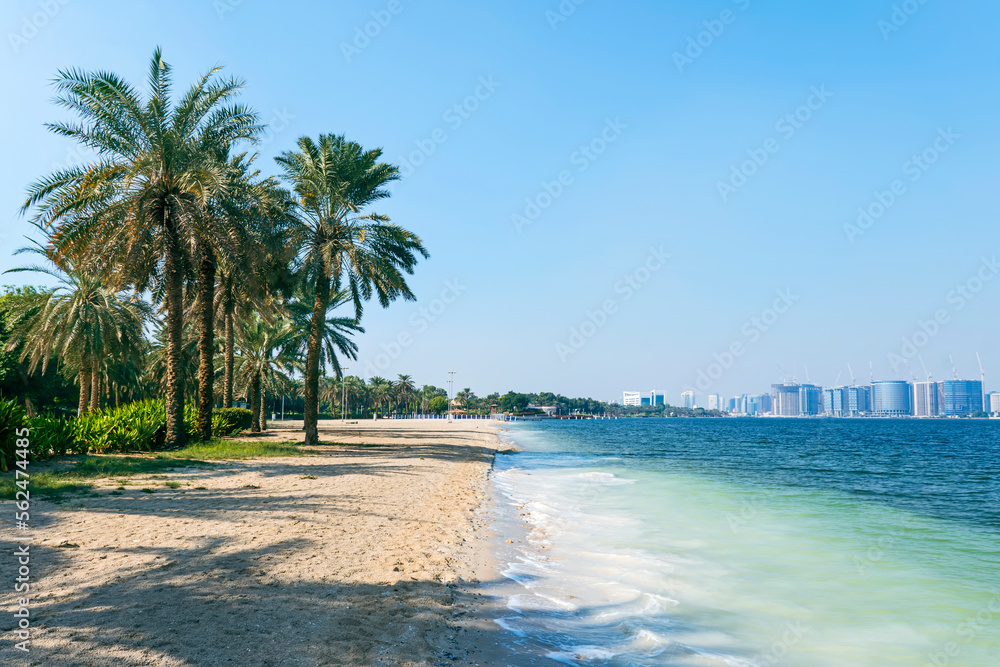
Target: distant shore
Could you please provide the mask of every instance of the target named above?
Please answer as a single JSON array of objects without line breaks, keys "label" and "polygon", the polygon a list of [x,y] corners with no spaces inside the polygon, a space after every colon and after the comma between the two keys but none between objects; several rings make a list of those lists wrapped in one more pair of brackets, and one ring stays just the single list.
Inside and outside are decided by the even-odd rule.
[{"label": "distant shore", "polygon": [[[123,487],[120,480],[105,480],[92,495],[53,502],[34,500],[32,612],[37,628],[27,657],[4,646],[3,664],[182,665],[238,664],[373,665],[494,664],[500,630],[485,614],[479,584],[496,577],[487,478],[500,442],[490,421],[388,420],[350,423],[320,422],[320,442],[328,443],[305,456],[238,461],[138,478]],[[300,422],[272,423],[262,440],[301,440]],[[13,607],[12,593],[4,591],[0,606]],[[13,542],[0,537],[6,551],[13,551]]]}]

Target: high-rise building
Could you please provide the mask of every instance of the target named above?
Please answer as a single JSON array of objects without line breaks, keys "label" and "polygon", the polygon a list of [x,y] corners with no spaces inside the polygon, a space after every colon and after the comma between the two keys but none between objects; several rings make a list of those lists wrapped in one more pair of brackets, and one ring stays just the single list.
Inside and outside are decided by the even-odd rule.
[{"label": "high-rise building", "polygon": [[664,394],[657,391],[658,390],[653,390],[650,394],[650,405],[655,406],[661,406],[665,405]]},{"label": "high-rise building", "polygon": [[708,397],[708,410],[720,410],[723,408],[722,399],[721,395],[715,394],[710,394]]},{"label": "high-rise building", "polygon": [[642,398],[641,396],[641,406],[650,406],[651,404],[651,398],[647,396],[643,396]]},{"label": "high-rise building", "polygon": [[912,403],[913,411],[913,415],[917,417],[937,417],[943,414],[944,403],[943,392],[943,383],[933,381],[913,382],[913,399]]},{"label": "high-rise building", "polygon": [[772,399],[770,394],[754,395],[746,396],[746,403],[745,414],[752,415],[761,415],[770,413],[772,410]]},{"label": "high-rise building", "polygon": [[623,406],[640,406],[642,397],[640,392],[634,392],[625,391],[623,394]]},{"label": "high-rise building", "polygon": [[809,416],[815,416],[821,414],[823,405],[822,388],[818,386],[810,384],[801,384],[799,388],[800,397],[799,401],[800,415]]},{"label": "high-rise building", "polygon": [[772,402],[772,414],[779,416],[799,416],[801,413],[801,402],[800,385],[796,384],[773,384],[771,392]]},{"label": "high-rise building", "polygon": [[681,395],[682,403],[683,407],[688,408],[695,408],[695,392],[692,390],[685,390]]},{"label": "high-rise building", "polygon": [[910,383],[902,381],[883,380],[885,381],[873,381],[871,385],[871,412],[878,417],[899,417],[912,415],[912,406],[911,401],[912,391]]},{"label": "high-rise building", "polygon": [[871,404],[871,389],[867,386],[859,386],[856,385],[848,387],[847,400],[847,416],[855,417],[868,414],[872,411]]},{"label": "high-rise building", "polygon": [[844,386],[830,388],[824,389],[824,413],[833,417],[844,417],[849,415],[849,393],[850,387]]},{"label": "high-rise building", "polygon": [[943,382],[943,413],[947,416],[967,416],[975,412],[983,411],[982,382],[978,380],[947,380]]},{"label": "high-rise building", "polygon": [[992,392],[988,397],[990,407],[989,412],[995,415],[1000,414],[1000,392]]}]

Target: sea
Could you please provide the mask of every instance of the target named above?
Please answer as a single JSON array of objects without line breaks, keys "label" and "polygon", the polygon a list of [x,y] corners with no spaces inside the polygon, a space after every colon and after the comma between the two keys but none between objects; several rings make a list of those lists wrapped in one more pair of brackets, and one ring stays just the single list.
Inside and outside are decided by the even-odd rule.
[{"label": "sea", "polygon": [[502,582],[495,622],[521,664],[755,666],[1000,666],[1000,420],[752,419],[683,419],[553,420],[505,424],[504,435],[519,451],[498,455],[492,476],[502,532],[516,539],[501,540]]}]

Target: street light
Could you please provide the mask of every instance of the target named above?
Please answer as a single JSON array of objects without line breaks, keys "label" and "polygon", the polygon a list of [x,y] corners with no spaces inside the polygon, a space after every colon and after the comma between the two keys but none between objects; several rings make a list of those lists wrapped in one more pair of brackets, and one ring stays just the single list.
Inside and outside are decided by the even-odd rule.
[{"label": "street light", "polygon": [[453,419],[452,408],[453,386],[455,371],[449,371],[450,378],[449,381],[449,395],[447,415],[447,421],[452,423]]}]

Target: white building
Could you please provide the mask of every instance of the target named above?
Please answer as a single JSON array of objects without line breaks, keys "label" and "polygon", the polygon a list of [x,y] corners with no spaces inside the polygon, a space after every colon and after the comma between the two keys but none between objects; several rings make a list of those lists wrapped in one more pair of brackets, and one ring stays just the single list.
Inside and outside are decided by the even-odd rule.
[{"label": "white building", "polygon": [[625,391],[623,394],[623,406],[641,406],[642,402],[642,396],[641,392],[633,392]]},{"label": "white building", "polygon": [[715,394],[710,394],[708,397],[708,410],[722,410],[723,408],[721,395]]},{"label": "white building", "polygon": [[681,396],[683,407],[688,408],[695,408],[695,392],[692,390],[687,390],[682,392]]},{"label": "white building", "polygon": [[989,396],[990,413],[1000,415],[1000,392],[992,392]]}]

